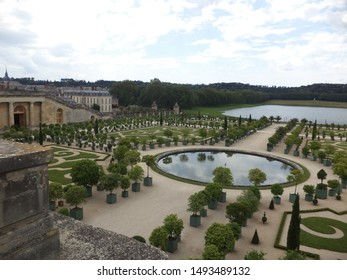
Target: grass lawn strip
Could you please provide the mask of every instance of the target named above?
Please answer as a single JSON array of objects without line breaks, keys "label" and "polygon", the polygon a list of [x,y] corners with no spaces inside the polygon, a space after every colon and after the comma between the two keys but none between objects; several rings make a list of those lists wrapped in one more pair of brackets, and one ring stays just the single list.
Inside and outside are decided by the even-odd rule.
[{"label": "grass lawn strip", "polygon": [[334,239],[336,238],[328,238],[315,235],[302,230],[300,234],[301,244],[302,245],[319,249],[324,249],[337,252],[347,253],[347,224],[337,220],[323,217],[308,217],[301,220],[302,224],[311,229],[320,233],[329,234],[335,233],[335,231],[332,227],[340,229],[344,234],[342,238]]}]

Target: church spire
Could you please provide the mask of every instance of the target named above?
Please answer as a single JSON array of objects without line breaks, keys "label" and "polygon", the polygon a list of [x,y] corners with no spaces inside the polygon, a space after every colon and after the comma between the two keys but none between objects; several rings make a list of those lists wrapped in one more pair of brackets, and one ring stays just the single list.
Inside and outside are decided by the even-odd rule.
[{"label": "church spire", "polygon": [[3,79],[5,81],[10,81],[10,79],[8,75],[7,68],[6,66],[6,68],[5,75]]}]

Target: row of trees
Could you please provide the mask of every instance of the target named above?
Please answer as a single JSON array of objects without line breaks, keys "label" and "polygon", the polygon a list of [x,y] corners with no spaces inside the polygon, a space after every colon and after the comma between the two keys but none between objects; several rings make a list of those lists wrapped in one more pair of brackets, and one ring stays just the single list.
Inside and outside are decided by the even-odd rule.
[{"label": "row of trees", "polygon": [[158,79],[153,79],[148,83],[142,83],[135,81],[126,80],[113,83],[110,92],[113,96],[117,97],[121,106],[137,105],[149,107],[155,100],[160,108],[172,108],[177,101],[183,108],[190,108],[196,106],[216,106],[234,103],[238,104],[245,103],[258,103],[273,99],[308,100],[315,100],[338,101],[343,102],[347,101],[347,89],[342,85],[333,85],[323,84],[301,87],[275,87],[255,86],[246,84],[234,83],[222,83],[203,85],[177,84],[162,82]]}]

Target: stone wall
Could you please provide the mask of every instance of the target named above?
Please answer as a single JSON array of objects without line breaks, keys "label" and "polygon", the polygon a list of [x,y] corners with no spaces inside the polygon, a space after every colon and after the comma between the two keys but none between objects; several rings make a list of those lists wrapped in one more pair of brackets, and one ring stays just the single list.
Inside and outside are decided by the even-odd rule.
[{"label": "stone wall", "polygon": [[59,236],[58,231],[54,229],[52,220],[49,216],[48,191],[48,172],[47,174],[48,163],[52,160],[53,155],[51,150],[38,146],[0,141],[0,259],[55,259],[59,258]]}]

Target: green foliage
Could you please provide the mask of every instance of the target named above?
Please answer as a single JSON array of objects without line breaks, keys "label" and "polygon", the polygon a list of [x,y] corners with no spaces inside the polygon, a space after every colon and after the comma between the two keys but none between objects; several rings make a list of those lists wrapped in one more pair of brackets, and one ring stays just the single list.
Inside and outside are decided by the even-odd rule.
[{"label": "green foliage", "polygon": [[258,211],[259,201],[259,200],[254,193],[250,190],[244,190],[237,198],[237,202],[242,204],[246,207],[248,215],[255,212]]},{"label": "green foliage", "polygon": [[146,155],[142,157],[142,161],[146,163],[147,167],[147,177],[149,177],[149,167],[154,165],[155,163],[155,158],[157,158],[153,155]]},{"label": "green foliage", "polygon": [[305,193],[313,195],[315,193],[315,189],[314,185],[307,185],[307,184],[303,186],[303,190]]},{"label": "green foliage", "polygon": [[340,182],[338,180],[334,179],[330,180],[328,180],[327,183],[329,188],[334,189],[338,189],[339,185],[340,187]]},{"label": "green foliage", "polygon": [[137,235],[133,236],[132,238],[140,242],[145,243],[146,243],[146,241],[144,237]]},{"label": "green foliage", "polygon": [[241,227],[238,223],[234,222],[230,222],[226,225],[229,226],[231,230],[233,233],[235,240],[238,240],[240,238],[241,234]]},{"label": "green foliage", "polygon": [[206,230],[205,237],[205,246],[208,245],[215,245],[218,249],[219,252],[225,257],[226,254],[231,252],[235,244],[235,239],[233,233],[228,225],[223,224],[219,223],[214,223]]},{"label": "green foliage", "polygon": [[54,182],[53,182],[48,185],[49,199],[51,201],[56,201],[63,198],[64,191],[63,190],[62,184]]},{"label": "green foliage", "polygon": [[275,185],[274,183],[271,187],[271,193],[275,196],[281,196],[283,194],[284,190],[283,186],[277,183]]},{"label": "green foliage", "polygon": [[[114,158],[119,162],[122,161],[124,161],[125,157],[125,155],[129,150],[130,148],[126,145],[118,145],[113,151]],[[130,146],[130,143],[129,144]]]},{"label": "green foliage", "polygon": [[290,222],[287,235],[287,250],[299,250],[300,244],[300,224],[301,220],[300,216],[299,195],[298,193],[295,198],[295,200],[292,207],[292,213]]},{"label": "green foliage", "polygon": [[203,193],[201,192],[197,192],[190,195],[190,197],[188,199],[188,207],[187,211],[189,211],[193,213],[195,215],[202,209],[203,209],[206,204],[206,199]]},{"label": "green foliage", "polygon": [[58,213],[63,215],[66,216],[70,216],[70,213],[68,208],[64,207],[62,209],[61,207],[58,211]]},{"label": "green foliage", "polygon": [[252,181],[254,185],[257,186],[258,186],[266,181],[267,177],[265,173],[261,170],[258,168],[254,168],[249,170],[248,178],[251,183]]},{"label": "green foliage", "polygon": [[130,180],[129,177],[125,176],[121,176],[120,181],[120,186],[124,191],[128,189],[129,188],[131,183],[130,184]]},{"label": "green foliage", "polygon": [[166,249],[167,239],[168,233],[164,226],[162,226],[155,228],[151,233],[149,238],[149,242],[151,245],[161,249],[161,250],[165,250]]},{"label": "green foliage", "polygon": [[253,193],[257,198],[259,201],[261,198],[261,192],[259,188],[260,187],[255,186],[251,186],[247,189],[252,192],[253,192]]},{"label": "green foliage", "polygon": [[128,150],[124,155],[124,161],[132,166],[133,166],[140,162],[141,160],[141,156],[140,152],[133,150]]},{"label": "green foliage", "polygon": [[222,186],[216,183],[210,183],[206,185],[205,190],[210,194],[211,200],[215,201],[219,201],[218,200],[222,192]]},{"label": "green foliage", "polygon": [[134,180],[136,182],[142,179],[143,179],[144,173],[144,171],[142,167],[138,165],[137,165],[130,169],[129,174],[128,174],[130,179]]},{"label": "green foliage", "polygon": [[248,211],[247,207],[243,204],[238,202],[233,202],[235,203],[230,203],[226,208],[226,216],[231,222],[235,222],[240,225],[247,219]]},{"label": "green foliage", "polygon": [[168,233],[169,238],[177,238],[181,233],[184,227],[182,219],[178,218],[177,214],[170,214],[164,218],[164,227]]},{"label": "green foliage", "polygon": [[100,168],[96,162],[88,159],[84,159],[86,160],[81,160],[76,162],[73,166],[71,170],[71,174],[72,180],[75,184],[86,186],[84,187],[95,185],[99,181],[100,175]]},{"label": "green foliage", "polygon": [[202,259],[205,260],[224,260],[225,258],[225,256],[221,253],[219,251],[217,246],[213,244],[207,244],[209,245],[205,245],[204,250],[202,254]]},{"label": "green foliage", "polygon": [[321,182],[322,184],[324,179],[325,181],[327,174],[324,169],[320,169],[322,170],[319,170],[317,174],[317,178],[321,180]]},{"label": "green foliage", "polygon": [[259,244],[260,241],[259,238],[257,231],[257,229],[255,229],[255,231],[251,241],[251,243],[256,245]]},{"label": "green foliage", "polygon": [[105,174],[102,178],[101,176],[101,184],[103,185],[104,189],[110,192],[110,194],[116,189],[119,187],[120,182],[120,175],[118,174],[111,173],[106,175]]},{"label": "green foliage", "polygon": [[214,175],[213,180],[213,182],[218,184],[222,186],[223,187],[231,187],[233,183],[233,177],[230,169],[226,167],[218,167],[214,169],[212,173]]},{"label": "green foliage", "polygon": [[258,251],[253,249],[249,251],[248,251],[244,257],[244,260],[265,260],[264,256],[267,254],[262,251]]},{"label": "green foliage", "polygon": [[73,205],[77,208],[79,204],[85,201],[84,199],[85,195],[85,187],[81,186],[72,186],[68,188],[68,189],[65,193],[65,199],[68,204]]},{"label": "green foliage", "polygon": [[306,256],[305,254],[300,252],[296,250],[289,250],[284,254],[285,255],[281,257],[280,260],[306,260]]}]

